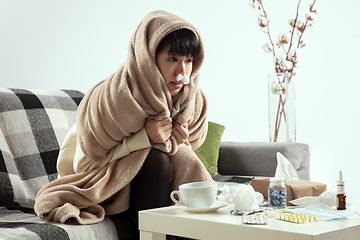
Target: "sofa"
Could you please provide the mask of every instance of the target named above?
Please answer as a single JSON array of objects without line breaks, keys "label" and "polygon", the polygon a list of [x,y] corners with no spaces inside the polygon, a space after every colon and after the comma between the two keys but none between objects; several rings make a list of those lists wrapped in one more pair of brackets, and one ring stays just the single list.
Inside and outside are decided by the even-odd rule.
[{"label": "sofa", "polygon": [[[0,227],[0,239],[108,239],[136,239],[137,231],[135,225],[127,211],[117,215],[107,216],[104,221],[90,225],[79,225],[73,222],[62,224],[54,222],[43,222],[36,215],[33,208],[37,192],[46,184],[57,178],[56,162],[60,147],[67,133],[75,121],[76,110],[84,94],[75,90],[40,90],[0,88]],[[259,142],[246,143],[234,142],[221,142],[221,133],[218,146],[210,147],[215,150],[216,159],[210,169],[217,169],[212,178],[217,181],[223,181],[246,182],[254,176],[273,176],[276,168],[276,153],[281,152],[292,164],[302,179],[309,180],[309,165],[310,157],[308,145],[300,143],[281,143]],[[206,142],[211,141],[210,137],[206,137]]]}]

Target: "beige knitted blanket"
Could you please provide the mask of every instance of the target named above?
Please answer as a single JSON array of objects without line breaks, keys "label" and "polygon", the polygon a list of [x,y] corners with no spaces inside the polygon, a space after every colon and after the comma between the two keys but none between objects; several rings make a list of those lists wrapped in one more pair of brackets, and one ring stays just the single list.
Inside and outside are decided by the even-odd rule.
[{"label": "beige knitted blanket", "polygon": [[[137,28],[130,41],[127,60],[115,73],[92,88],[85,96],[80,105],[77,113],[78,141],[85,156],[94,161],[101,161],[111,149],[121,143],[123,139],[140,130],[144,127],[146,119],[151,115],[155,115],[158,120],[170,117],[181,124],[189,123],[189,141],[194,149],[201,145],[205,138],[207,130],[207,123],[206,114],[207,104],[205,96],[198,85],[199,79],[199,71],[204,59],[203,42],[198,30],[192,25],[178,16],[162,11],[154,11],[145,16]],[[44,220],[52,220],[64,223],[71,218],[76,219],[79,224],[89,224],[101,221],[106,214],[114,214],[119,213],[129,208],[129,197],[131,181],[139,171],[151,148],[146,148],[132,153],[101,168],[87,172],[68,175],[60,178],[44,186],[38,193],[34,209],[40,218]],[[194,63],[190,84],[184,86],[179,95],[178,103],[174,103],[164,79],[156,66],[155,55],[156,49],[161,40],[169,33],[182,28],[188,29],[194,32],[202,46],[202,50],[199,57]],[[171,184],[170,189],[177,189],[180,184],[196,181],[212,181],[211,177],[201,162],[192,150],[183,144],[177,145],[175,137],[171,136],[165,143],[151,146],[168,153],[171,161]]]}]

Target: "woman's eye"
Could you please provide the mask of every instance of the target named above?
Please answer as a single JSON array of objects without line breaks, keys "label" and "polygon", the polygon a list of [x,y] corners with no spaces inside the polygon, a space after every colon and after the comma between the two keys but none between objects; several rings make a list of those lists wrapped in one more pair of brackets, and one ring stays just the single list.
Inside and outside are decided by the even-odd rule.
[{"label": "woman's eye", "polygon": [[193,61],[193,59],[189,59],[185,62],[190,63],[194,62]]},{"label": "woman's eye", "polygon": [[178,60],[174,57],[173,57],[169,59],[170,61],[175,62]]}]

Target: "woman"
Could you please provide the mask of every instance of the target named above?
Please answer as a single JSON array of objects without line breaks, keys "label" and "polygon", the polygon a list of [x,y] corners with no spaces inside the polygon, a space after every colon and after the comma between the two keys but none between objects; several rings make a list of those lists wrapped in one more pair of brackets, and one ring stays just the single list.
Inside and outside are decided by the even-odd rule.
[{"label": "woman", "polygon": [[[166,84],[172,98],[173,102],[177,102],[182,90],[186,86],[183,80],[177,80],[177,76],[191,76],[194,58],[196,62],[201,49],[200,44],[196,37],[190,30],[184,29],[179,29],[169,34],[162,40],[157,48],[155,58],[157,66]],[[169,194],[170,196],[170,178],[171,160],[167,153],[156,148],[152,148],[143,165],[139,172],[131,183],[130,206],[133,216],[137,221],[138,211],[156,207],[161,207],[170,205]],[[156,116],[151,116],[146,119],[145,129],[150,142],[153,144],[161,144],[168,140],[172,135],[176,138],[176,145],[189,144],[187,139],[189,135],[187,122],[182,125],[175,121],[173,123],[171,117],[167,117],[162,120],[155,120]],[[142,196],[147,195],[147,201],[143,201]]]},{"label": "woman", "polygon": [[[108,78],[94,86],[84,97],[78,109],[76,123],[70,131],[61,149],[58,160],[58,170],[60,178],[48,184],[38,193],[35,210],[41,219],[65,222],[72,217],[82,224],[94,223],[102,220],[105,214],[115,214],[130,209],[135,219],[139,210],[170,205],[169,193],[183,183],[197,181],[212,181],[211,177],[192,149],[199,147],[205,139],[207,130],[206,99],[198,85],[199,79],[199,71],[204,59],[203,43],[200,34],[194,26],[177,16],[163,11],[154,11],[145,16],[133,35],[130,42],[127,60],[117,71]],[[184,85],[188,75],[189,83]],[[184,143],[189,143],[191,148]]]}]

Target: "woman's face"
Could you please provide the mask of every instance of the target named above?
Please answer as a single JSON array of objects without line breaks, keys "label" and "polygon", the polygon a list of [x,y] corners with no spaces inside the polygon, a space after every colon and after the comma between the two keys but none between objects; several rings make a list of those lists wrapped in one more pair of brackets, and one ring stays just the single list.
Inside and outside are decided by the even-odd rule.
[{"label": "woman's face", "polygon": [[156,63],[162,75],[166,82],[172,97],[175,96],[179,93],[183,86],[183,82],[181,81],[177,82],[175,77],[179,74],[190,76],[192,71],[193,65],[193,57],[190,55],[186,56],[174,55],[168,53],[170,46],[166,46],[162,51],[157,53],[156,58]]}]

